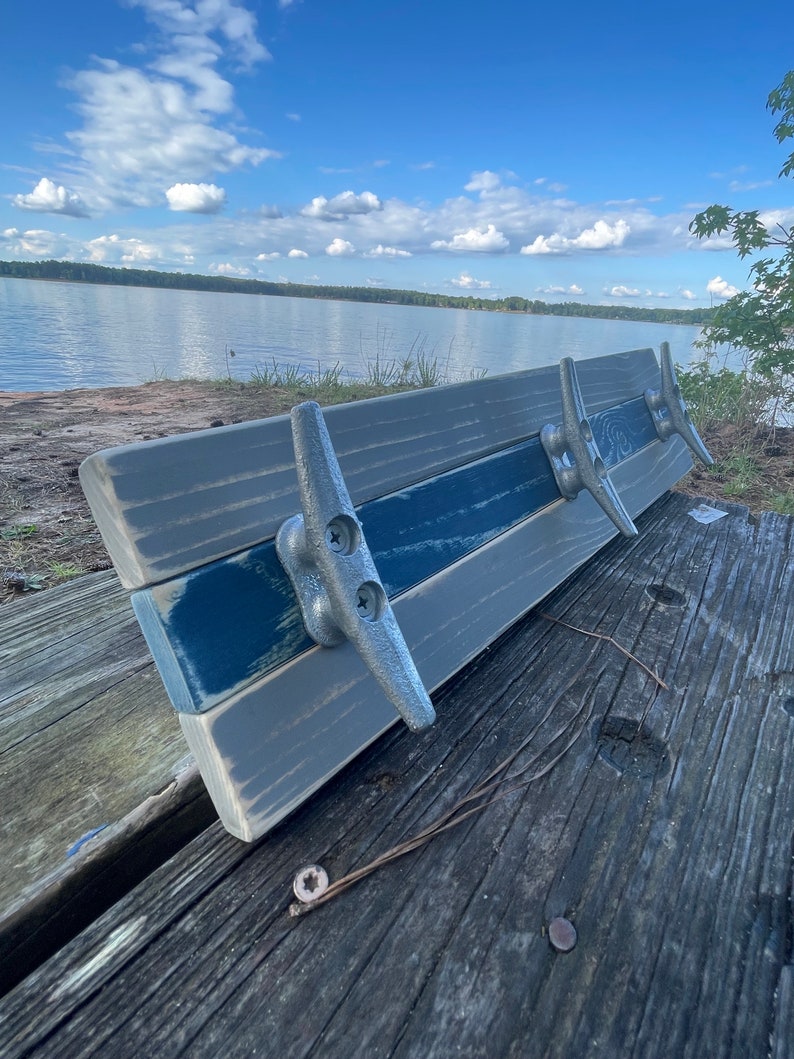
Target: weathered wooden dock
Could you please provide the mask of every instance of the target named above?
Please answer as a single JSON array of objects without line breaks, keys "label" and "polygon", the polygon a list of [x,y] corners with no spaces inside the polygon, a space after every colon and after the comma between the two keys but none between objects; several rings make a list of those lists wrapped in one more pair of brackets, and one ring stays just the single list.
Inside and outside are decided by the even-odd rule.
[{"label": "weathered wooden dock", "polygon": [[[639,538],[610,545],[433,696],[439,723],[419,736],[395,726],[261,841],[247,846],[210,822],[212,814],[125,597],[109,575],[96,575],[0,612],[0,794],[3,803],[0,939],[5,996],[0,1002],[0,1050],[4,1056],[455,1056],[791,1056],[794,1044],[794,519],[723,504],[728,516],[705,526],[690,518],[691,499],[670,493],[638,519]],[[300,918],[290,916],[292,878],[304,864],[319,863],[337,880],[437,821],[508,760],[500,786],[458,811],[460,822]],[[549,944],[548,924],[560,915],[575,925],[579,942],[566,954]],[[109,824],[67,858],[80,836]]]}]

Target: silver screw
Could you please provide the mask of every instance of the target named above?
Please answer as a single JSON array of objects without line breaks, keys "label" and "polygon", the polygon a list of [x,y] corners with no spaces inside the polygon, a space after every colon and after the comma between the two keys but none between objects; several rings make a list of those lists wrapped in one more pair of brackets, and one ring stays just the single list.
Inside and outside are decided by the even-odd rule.
[{"label": "silver screw", "polygon": [[356,592],[355,601],[356,613],[361,619],[371,622],[377,621],[382,617],[387,605],[387,600],[383,589],[373,580],[360,585]]},{"label": "silver screw", "polygon": [[317,900],[329,886],[329,878],[325,870],[317,865],[308,865],[300,870],[295,877],[293,884],[293,891],[298,900],[307,904]]},{"label": "silver screw", "polygon": [[360,531],[356,521],[349,516],[342,514],[331,520],[327,525],[325,533],[326,544],[330,551],[343,555],[351,555],[357,551],[360,543]]}]

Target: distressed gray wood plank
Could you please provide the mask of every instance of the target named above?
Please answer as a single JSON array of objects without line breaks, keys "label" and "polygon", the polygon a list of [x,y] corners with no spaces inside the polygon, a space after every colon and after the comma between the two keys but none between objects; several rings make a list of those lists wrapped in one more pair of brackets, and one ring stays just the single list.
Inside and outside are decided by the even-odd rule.
[{"label": "distressed gray wood plank", "polygon": [[5,868],[0,874],[0,911],[6,908],[26,888],[63,864],[68,847],[90,830],[114,822],[172,782],[175,765],[187,752],[171,707],[131,609],[128,596],[111,571],[86,576],[20,604],[0,608],[0,666],[4,675],[0,692],[0,855]]},{"label": "distressed gray wood plank", "polygon": [[[257,1051],[294,1056],[561,1056],[582,1055],[781,1056],[790,1054],[791,996],[791,866],[794,789],[787,779],[794,763],[793,518],[763,515],[756,525],[739,506],[707,528],[688,518],[689,498],[670,497],[640,519],[640,538],[610,545],[543,604],[555,617],[609,634],[659,671],[671,688],[657,693],[645,672],[611,647],[530,615],[435,697],[448,723],[418,737],[396,727],[256,847],[246,847],[213,827],[0,1004],[0,1025],[8,1056],[248,1056]],[[534,745],[544,747],[565,723],[582,734],[548,776],[491,806],[418,852],[378,872],[322,909],[296,922],[285,915],[293,872],[307,861],[319,861],[337,878],[429,822],[509,755],[541,723]],[[558,913],[574,920],[580,941],[567,957],[553,954],[541,929]]]},{"label": "distressed gray wood plank", "polygon": [[[329,650],[317,646],[204,714],[180,714],[180,724],[225,827],[248,842],[261,835],[397,720],[396,712],[349,642]],[[590,495],[582,492],[573,503],[560,500],[394,600],[394,610],[425,688],[433,690],[492,641],[617,533]],[[692,462],[682,441],[678,438],[646,447],[613,470],[613,479],[630,512],[638,513],[685,474]]]},{"label": "distressed gray wood plank", "polygon": [[[272,540],[132,595],[132,604],[176,710],[202,713],[314,645],[303,623],[298,603]],[[367,544],[388,595],[394,598],[560,498],[560,492],[540,441],[537,437],[360,506],[358,512]],[[658,439],[643,396],[594,414],[590,420],[596,442],[608,469]]]},{"label": "distressed gray wood plank", "polygon": [[[125,446],[93,455],[80,467],[81,482],[123,585],[132,589],[160,581],[271,538],[282,521],[299,510],[289,418],[277,418]],[[547,368],[339,406],[326,410],[326,419],[353,502],[358,504],[537,434],[543,423],[560,419],[558,368]],[[589,413],[640,395],[660,382],[654,351],[643,350],[580,362],[577,370]]]}]

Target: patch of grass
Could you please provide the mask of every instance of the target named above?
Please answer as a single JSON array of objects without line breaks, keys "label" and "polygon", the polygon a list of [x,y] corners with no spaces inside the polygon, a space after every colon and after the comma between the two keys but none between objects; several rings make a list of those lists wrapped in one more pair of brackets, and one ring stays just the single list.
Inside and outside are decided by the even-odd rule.
[{"label": "patch of grass", "polygon": [[676,367],[676,373],[681,391],[697,429],[703,431],[722,423],[731,423],[741,427],[751,428],[765,422],[772,426],[770,405],[776,396],[775,387],[766,380],[745,371],[734,371],[726,367],[715,368],[708,358],[693,363],[689,368]]},{"label": "patch of grass", "polygon": [[761,469],[751,453],[746,451],[737,451],[718,463],[711,469],[710,473],[720,476],[724,479],[723,492],[726,496],[740,498],[757,486],[762,476]]},{"label": "patch of grass", "polygon": [[8,541],[15,540],[22,540],[38,532],[38,527],[33,524],[13,524],[0,530],[0,539]]},{"label": "patch of grass", "polygon": [[151,376],[145,377],[142,380],[143,383],[152,382],[157,382],[170,381],[170,377],[166,369],[159,367],[155,361],[152,361],[152,372]]},{"label": "patch of grass", "polygon": [[683,484],[684,491],[695,491],[742,502],[754,510],[773,510],[788,514],[792,504],[786,469],[791,466],[791,428],[784,424],[791,421],[794,407],[773,381],[747,370],[735,371],[718,362],[714,355],[709,355],[685,368],[676,368],[680,388],[694,423],[716,460],[716,465],[707,471],[696,467]]},{"label": "patch of grass", "polygon": [[[426,340],[421,336],[414,340],[407,357],[389,357],[390,338],[386,332],[379,332],[378,347],[374,359],[363,359],[361,376],[347,374],[339,362],[326,369],[318,362],[316,370],[308,369],[296,364],[279,364],[274,357],[270,364],[257,364],[247,385],[283,391],[297,400],[314,399],[320,403],[341,402],[422,388],[434,387],[448,382],[448,360],[446,366],[440,364],[436,355],[426,350]],[[477,373],[477,377],[484,377],[485,371]]]},{"label": "patch of grass", "polygon": [[51,561],[46,563],[47,567],[55,579],[61,581],[65,581],[81,575],[85,573],[84,569],[76,563],[66,562]]},{"label": "patch of grass", "polygon": [[794,515],[794,492],[790,491],[785,493],[776,493],[771,496],[770,501],[771,510],[779,514],[790,515]]}]

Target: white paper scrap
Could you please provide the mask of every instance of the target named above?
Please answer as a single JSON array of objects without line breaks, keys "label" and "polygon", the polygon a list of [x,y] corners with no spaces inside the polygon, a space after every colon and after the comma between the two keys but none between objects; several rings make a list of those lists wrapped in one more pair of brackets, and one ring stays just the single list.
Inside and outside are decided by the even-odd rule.
[{"label": "white paper scrap", "polygon": [[719,510],[704,504],[700,504],[687,513],[698,522],[704,524],[708,524],[717,520],[727,515],[726,511]]}]

